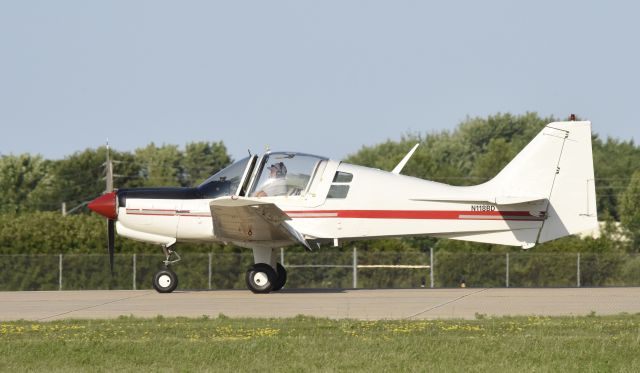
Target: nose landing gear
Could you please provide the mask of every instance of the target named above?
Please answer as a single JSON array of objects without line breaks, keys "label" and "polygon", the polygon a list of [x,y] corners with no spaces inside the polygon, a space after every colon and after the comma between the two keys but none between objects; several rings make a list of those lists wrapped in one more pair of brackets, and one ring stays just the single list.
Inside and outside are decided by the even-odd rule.
[{"label": "nose landing gear", "polygon": [[178,277],[176,273],[168,267],[182,260],[181,259],[178,253],[167,246],[162,245],[162,248],[165,255],[165,260],[163,261],[164,267],[154,275],[153,284],[154,289],[160,293],[171,293],[178,287]]}]

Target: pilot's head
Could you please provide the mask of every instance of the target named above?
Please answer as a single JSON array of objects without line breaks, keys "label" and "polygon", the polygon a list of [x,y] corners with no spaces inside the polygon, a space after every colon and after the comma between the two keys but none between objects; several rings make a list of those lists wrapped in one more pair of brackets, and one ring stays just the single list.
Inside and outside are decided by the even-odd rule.
[{"label": "pilot's head", "polygon": [[273,164],[269,167],[270,173],[270,177],[275,178],[282,178],[286,176],[287,171],[286,167],[283,162],[279,162],[274,164]]}]

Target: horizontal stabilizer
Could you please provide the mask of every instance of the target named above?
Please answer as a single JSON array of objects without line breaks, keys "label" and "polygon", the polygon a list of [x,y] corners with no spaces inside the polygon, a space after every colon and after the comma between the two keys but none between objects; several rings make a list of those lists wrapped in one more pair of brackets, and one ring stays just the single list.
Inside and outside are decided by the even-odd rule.
[{"label": "horizontal stabilizer", "polygon": [[491,197],[476,195],[450,195],[446,196],[432,196],[428,198],[417,198],[411,200],[418,201],[450,202],[459,203],[487,203],[499,205],[509,205],[538,202],[546,199],[546,197],[536,196],[497,196]]},{"label": "horizontal stabilizer", "polygon": [[497,243],[505,245],[518,246],[522,247],[524,249],[528,249],[534,246],[539,232],[539,228],[532,228],[528,229],[521,229],[505,231],[489,231],[480,233],[478,232],[463,232],[455,233],[435,234],[434,237],[485,243]]}]

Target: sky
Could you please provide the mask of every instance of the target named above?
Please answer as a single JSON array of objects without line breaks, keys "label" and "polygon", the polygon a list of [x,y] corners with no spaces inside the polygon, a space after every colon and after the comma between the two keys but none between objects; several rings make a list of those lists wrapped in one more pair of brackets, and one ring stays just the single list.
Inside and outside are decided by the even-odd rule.
[{"label": "sky", "polygon": [[234,159],[269,149],[306,152],[341,159],[363,147],[398,138],[407,133],[428,133],[454,129],[465,118],[508,112],[515,114],[531,112],[565,118],[572,112],[593,122],[593,130],[601,136],[640,141],[636,109],[640,109],[639,2],[601,1],[379,1],[372,0],[274,1],[83,1],[0,1],[0,154],[38,153],[49,159],[61,159],[76,151],[101,146],[108,140],[114,149],[130,151],[150,143],[183,145],[193,141],[223,141]]}]

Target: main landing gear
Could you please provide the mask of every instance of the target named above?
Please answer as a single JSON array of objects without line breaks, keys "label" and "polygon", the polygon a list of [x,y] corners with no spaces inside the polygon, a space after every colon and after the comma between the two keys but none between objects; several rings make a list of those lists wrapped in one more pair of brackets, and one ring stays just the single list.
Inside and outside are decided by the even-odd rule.
[{"label": "main landing gear", "polygon": [[283,288],[287,280],[287,273],[285,269],[281,264],[276,262],[276,255],[274,249],[259,248],[254,250],[254,258],[255,264],[248,268],[245,278],[247,286],[253,293],[268,293],[272,291],[277,291]]},{"label": "main landing gear", "polygon": [[162,246],[165,256],[165,260],[163,261],[164,267],[154,275],[153,282],[153,287],[160,293],[171,293],[178,287],[178,278],[176,273],[169,268],[169,266],[179,262],[181,259],[177,252],[166,246]]},{"label": "main landing gear", "polygon": [[284,267],[279,263],[277,263],[277,271],[272,268],[269,264],[261,263],[256,263],[247,270],[245,278],[247,286],[253,293],[267,293],[280,290],[286,283],[287,277],[287,273]]}]

